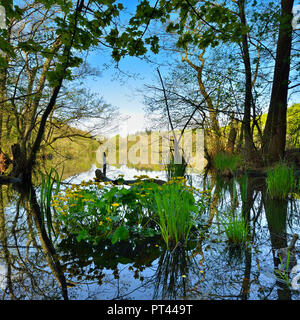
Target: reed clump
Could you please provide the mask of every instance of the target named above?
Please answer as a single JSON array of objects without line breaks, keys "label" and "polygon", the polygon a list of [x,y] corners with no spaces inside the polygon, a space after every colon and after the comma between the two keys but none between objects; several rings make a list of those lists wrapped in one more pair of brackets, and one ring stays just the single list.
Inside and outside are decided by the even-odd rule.
[{"label": "reed clump", "polygon": [[276,199],[286,199],[290,193],[296,192],[298,188],[297,185],[297,180],[295,176],[293,167],[289,167],[283,163],[278,163],[271,169],[267,170],[267,176],[266,181],[268,194],[271,198]]},{"label": "reed clump", "polygon": [[233,246],[240,246],[244,245],[248,242],[249,236],[249,230],[246,219],[241,215],[237,215],[236,213],[231,213],[221,219],[221,223],[224,229],[227,239],[228,243]]},{"label": "reed clump", "polygon": [[217,171],[221,172],[222,173],[230,172],[232,173],[237,170],[237,169],[241,164],[242,163],[242,159],[240,155],[234,155],[228,154],[224,152],[223,152],[216,154],[216,156],[214,158],[214,165]]},{"label": "reed clump", "polygon": [[195,200],[192,194],[184,188],[182,184],[172,183],[163,188],[161,193],[156,192],[154,195],[155,202],[157,207],[158,224],[160,228],[162,236],[168,248],[172,245],[175,245],[179,243],[186,243],[188,239],[190,232],[199,213],[199,209],[195,204]]}]

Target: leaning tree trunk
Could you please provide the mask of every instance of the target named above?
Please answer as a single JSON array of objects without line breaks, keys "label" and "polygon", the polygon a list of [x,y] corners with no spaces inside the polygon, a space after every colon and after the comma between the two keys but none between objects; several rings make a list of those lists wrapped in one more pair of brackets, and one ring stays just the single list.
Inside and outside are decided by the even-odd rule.
[{"label": "leaning tree trunk", "polygon": [[209,94],[206,89],[203,79],[203,73],[205,61],[204,56],[205,52],[204,48],[200,54],[199,54],[198,58],[200,62],[200,65],[195,65],[188,57],[186,52],[185,56],[182,55],[182,61],[186,62],[196,71],[198,84],[201,94],[205,100],[205,102],[208,108],[209,113],[209,117],[208,122],[209,126],[205,132],[205,139],[210,142],[206,144],[205,152],[207,155],[206,159],[213,159],[216,154],[224,150],[224,148],[221,137],[221,131],[220,126],[217,115],[217,111]]},{"label": "leaning tree trunk", "polygon": [[[41,144],[43,140],[46,128],[46,124],[49,116],[55,107],[56,101],[62,86],[62,84],[65,78],[67,69],[70,67],[71,50],[72,50],[77,33],[78,16],[82,12],[83,8],[84,0],[79,0],[77,4],[75,13],[73,31],[71,35],[70,42],[66,43],[63,50],[62,57],[64,58],[64,62],[61,67],[63,71],[59,73],[60,75],[57,80],[57,84],[53,89],[49,102],[46,107],[42,115],[35,139],[32,146],[29,156],[25,155],[21,147],[16,156],[17,169],[16,174],[22,179],[24,183],[30,184],[32,181],[32,171],[35,164],[37,155],[40,149]],[[43,86],[43,78],[39,84],[39,85]],[[59,41],[56,45],[60,46]],[[29,128],[29,132],[30,132],[32,128]],[[22,164],[22,159],[24,160]]]},{"label": "leaning tree trunk", "polygon": [[294,0],[281,0],[281,13],[276,55],[273,83],[271,97],[268,114],[263,136],[263,154],[265,162],[268,163],[276,162],[284,157],[286,138],[287,114],[287,100],[289,79],[291,50],[292,42],[292,20],[293,18],[292,11]]}]

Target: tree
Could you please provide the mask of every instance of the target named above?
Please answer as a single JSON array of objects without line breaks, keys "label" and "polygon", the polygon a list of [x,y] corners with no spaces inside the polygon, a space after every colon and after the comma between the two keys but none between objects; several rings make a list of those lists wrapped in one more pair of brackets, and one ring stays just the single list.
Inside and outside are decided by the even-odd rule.
[{"label": "tree", "polygon": [[[294,1],[281,1],[281,14],[274,1],[251,1],[247,2],[243,0],[219,1],[198,1],[194,0],[176,1],[157,1],[153,7],[145,0],[137,8],[137,13],[134,19],[134,27],[139,27],[148,20],[154,19],[159,20],[167,25],[166,30],[178,34],[177,47],[184,50],[191,44],[198,47],[200,51],[209,47],[216,48],[220,43],[224,43],[230,47],[234,45],[240,46],[245,75],[245,90],[243,128],[243,137],[245,142],[246,158],[251,161],[257,152],[253,139],[253,128],[256,127],[262,136],[257,120],[257,111],[253,94],[259,86],[255,88],[253,83],[257,82],[260,66],[273,68],[274,72],[271,97],[264,96],[265,102],[270,99],[270,105],[268,119],[263,138],[263,154],[265,160],[276,161],[284,156],[286,129],[287,94],[289,85],[289,76],[292,40],[292,9]],[[200,33],[194,32],[199,21],[205,26]],[[272,42],[273,34],[278,29],[278,40],[275,47]],[[257,58],[253,59],[251,55],[252,47],[257,51]],[[247,10],[246,5],[251,5],[254,12]],[[276,58],[273,52],[274,47],[276,51]],[[266,88],[268,85],[268,78],[266,78]],[[143,17],[141,11],[146,12]],[[266,59],[262,65],[262,58]],[[266,61],[268,56],[271,62]],[[255,68],[252,72],[252,63]],[[275,57],[275,64],[272,63]]]},{"label": "tree", "polygon": [[[244,149],[245,158],[249,161],[257,161],[258,159],[251,131],[251,107],[253,104],[252,86],[253,88],[252,74],[249,49],[248,34],[242,34],[241,44],[241,48],[242,56],[245,72],[245,90],[244,109],[244,113],[242,125],[242,130],[244,137],[245,142]],[[247,24],[245,12],[245,0],[232,0],[237,4],[238,8],[238,15],[241,21],[241,24],[247,29]]]},{"label": "tree", "polygon": [[[59,105],[64,94],[65,84],[76,79],[75,71],[83,65],[83,53],[92,48],[102,46],[111,50],[113,58],[117,61],[120,59],[115,53],[114,47],[109,45],[115,37],[113,30],[120,12],[123,8],[122,4],[117,4],[115,0],[105,1],[87,1],[81,0],[75,1],[35,1],[25,2],[22,8],[14,6],[12,1],[3,2],[7,13],[7,29],[0,32],[0,46],[5,55],[0,59],[1,76],[1,105],[6,112],[8,124],[15,123],[18,139],[18,143],[13,149],[15,168],[14,173],[29,182],[31,178],[31,173],[38,153],[45,138],[45,133],[49,124],[62,109],[63,104]],[[102,103],[102,114],[109,116],[115,115],[114,109]],[[77,109],[77,115],[73,114],[76,118],[79,114],[84,118],[87,114],[87,108]],[[131,55],[139,54],[139,48],[128,48]],[[68,114],[72,114],[70,104],[66,109]],[[94,113],[100,110],[99,106],[93,106]],[[7,70],[11,70],[11,77],[7,77]]]},{"label": "tree", "polygon": [[[216,50],[211,50],[207,56],[194,54],[193,48],[191,46],[188,52],[182,54],[183,61],[171,63],[169,75],[165,80],[165,84],[168,102],[170,107],[170,111],[173,122],[177,129],[182,129],[189,120],[189,128],[203,128],[205,132],[205,153],[207,160],[212,160],[216,153],[226,150],[231,153],[234,151],[234,146],[237,135],[237,123],[242,120],[242,106],[240,101],[243,99],[243,91],[239,90],[237,84],[240,83],[239,87],[242,88],[242,77],[236,72],[231,64],[224,44]],[[144,93],[146,109],[149,118],[157,118],[159,129],[167,118],[162,90],[159,86],[152,85],[148,85]],[[217,66],[214,61],[219,61]]]},{"label": "tree", "polygon": [[292,34],[293,30],[292,25],[292,18],[293,20],[292,10],[294,2],[293,0],[281,0],[281,12],[276,54],[274,73],[271,97],[266,124],[263,137],[263,152],[264,160],[268,163],[278,161],[284,157],[286,141],[287,111],[287,100],[289,84],[290,65],[292,42]]}]

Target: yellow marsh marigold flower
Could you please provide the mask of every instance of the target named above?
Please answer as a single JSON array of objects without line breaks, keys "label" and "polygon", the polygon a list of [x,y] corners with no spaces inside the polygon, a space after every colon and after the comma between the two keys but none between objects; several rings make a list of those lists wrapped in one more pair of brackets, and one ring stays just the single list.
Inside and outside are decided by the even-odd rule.
[{"label": "yellow marsh marigold flower", "polygon": [[99,224],[101,227],[103,225],[103,221],[100,221]]},{"label": "yellow marsh marigold flower", "polygon": [[104,218],[109,222],[112,222],[112,219],[109,217]]},{"label": "yellow marsh marigold flower", "polygon": [[113,207],[117,207],[121,205],[118,203],[113,203],[111,204]]}]

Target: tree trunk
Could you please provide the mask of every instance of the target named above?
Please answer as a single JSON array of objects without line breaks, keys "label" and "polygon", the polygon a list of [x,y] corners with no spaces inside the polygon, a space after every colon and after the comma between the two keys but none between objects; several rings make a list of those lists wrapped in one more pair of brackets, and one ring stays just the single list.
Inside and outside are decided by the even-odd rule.
[{"label": "tree trunk", "polygon": [[4,201],[3,196],[4,194],[2,186],[0,184],[0,238],[1,250],[3,255],[3,259],[5,263],[6,269],[7,271],[5,277],[6,275],[7,283],[7,289],[9,293],[11,300],[15,300],[16,298],[14,292],[14,288],[12,278],[12,257],[9,250],[8,249],[8,241],[9,243],[8,236],[7,223],[4,210]]},{"label": "tree trunk", "polygon": [[232,154],[234,153],[234,149],[237,135],[238,128],[237,127],[237,121],[233,119],[230,124],[230,130],[228,138],[226,147],[225,149],[227,153]]},{"label": "tree trunk", "polygon": [[197,73],[197,79],[199,87],[201,94],[205,100],[209,110],[209,126],[206,131],[206,139],[209,140],[209,148],[206,144],[206,152],[209,156],[209,158],[213,158],[219,152],[224,150],[224,147],[222,143],[220,126],[217,115],[217,111],[210,96],[207,91],[204,84],[203,79],[203,75],[202,77],[205,61],[204,57],[205,51],[204,49],[198,57],[198,58],[201,63],[200,66],[194,64],[188,57],[186,52],[184,58],[182,55],[182,60],[188,63]]},{"label": "tree trunk", "polygon": [[292,20],[293,18],[292,11],[294,0],[281,0],[281,13],[277,46],[273,83],[271,97],[268,114],[263,136],[263,155],[265,163],[270,163],[278,161],[284,157],[286,138],[287,114],[287,100],[289,79],[290,67],[291,46],[292,42]]},{"label": "tree trunk", "polygon": [[[242,37],[242,54],[245,71],[245,90],[244,113],[242,125],[242,128],[244,140],[244,152],[245,160],[251,162],[255,161],[256,163],[259,159],[258,158],[257,151],[254,144],[251,129],[251,109],[253,97],[252,94],[252,78],[250,57],[249,50],[248,37],[245,33]],[[245,10],[245,0],[238,0],[239,16],[242,24],[245,26],[247,25],[246,21]]]},{"label": "tree trunk", "polygon": [[26,161],[26,157],[22,152],[19,144],[15,144],[13,145],[12,145],[11,149],[13,157],[12,164],[13,162],[13,167],[11,173],[9,174],[13,177],[20,178],[22,181],[23,179],[23,175],[25,171]]}]

